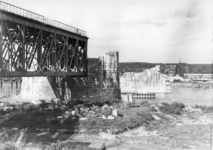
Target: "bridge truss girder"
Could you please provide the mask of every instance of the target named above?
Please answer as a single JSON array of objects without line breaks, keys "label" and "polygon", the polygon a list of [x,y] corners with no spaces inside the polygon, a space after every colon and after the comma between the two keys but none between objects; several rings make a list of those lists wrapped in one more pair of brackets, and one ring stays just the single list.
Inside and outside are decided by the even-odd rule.
[{"label": "bridge truss girder", "polygon": [[32,76],[86,76],[87,72],[87,42],[88,38],[80,35],[65,31],[64,30],[47,25],[18,16],[6,12],[0,11],[0,77]]}]

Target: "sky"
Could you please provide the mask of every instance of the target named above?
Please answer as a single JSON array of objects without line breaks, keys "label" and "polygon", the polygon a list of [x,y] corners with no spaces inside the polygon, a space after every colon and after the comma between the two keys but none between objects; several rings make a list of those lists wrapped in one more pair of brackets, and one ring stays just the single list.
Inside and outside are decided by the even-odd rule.
[{"label": "sky", "polygon": [[89,38],[88,45],[88,57],[93,58],[98,58],[99,55],[110,51],[119,51],[119,62],[139,62],[162,63],[176,63],[180,61],[186,63],[212,63],[213,59],[212,34],[213,36],[212,27],[212,4],[211,0],[4,0],[4,1],[47,17],[67,24],[86,31]]}]

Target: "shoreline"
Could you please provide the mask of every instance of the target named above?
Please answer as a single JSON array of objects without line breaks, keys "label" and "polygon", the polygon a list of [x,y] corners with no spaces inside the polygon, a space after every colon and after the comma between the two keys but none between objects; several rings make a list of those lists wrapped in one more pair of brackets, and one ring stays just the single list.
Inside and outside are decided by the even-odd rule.
[{"label": "shoreline", "polygon": [[[141,103],[139,107],[135,105],[130,107],[130,106],[124,108],[123,115],[125,116],[130,113],[130,116],[134,118],[136,116],[132,114],[142,113],[143,117],[141,119],[148,116],[144,123],[138,125],[131,121],[124,123],[127,124],[132,123],[137,126],[129,127],[125,128],[125,130],[119,133],[113,132],[110,128],[106,130],[100,130],[89,133],[80,126],[81,132],[75,133],[71,133],[66,131],[68,130],[62,128],[57,130],[43,129],[42,128],[35,131],[28,130],[27,137],[29,137],[28,141],[30,141],[30,137],[37,137],[37,140],[42,139],[43,146],[47,146],[60,144],[63,145],[69,143],[72,145],[75,144],[74,140],[79,142],[81,146],[86,142],[91,144],[87,145],[88,148],[100,148],[103,144],[106,146],[107,150],[131,148],[127,145],[130,143],[132,148],[138,148],[147,147],[147,150],[160,149],[164,149],[171,148],[173,144],[177,148],[183,149],[184,147],[188,149],[186,142],[180,145],[178,141],[190,136],[190,139],[188,139],[189,146],[194,146],[192,141],[195,133],[199,138],[203,137],[206,143],[210,138],[210,124],[212,124],[211,116],[213,111],[213,107],[209,107],[195,106],[194,107],[188,106],[168,104],[164,103],[154,104],[150,104],[147,102],[145,103]],[[199,141],[195,141],[199,144],[195,146],[200,149],[206,149],[210,144],[203,144]],[[21,130],[24,128],[14,128],[16,132]],[[94,126],[99,127],[93,123],[90,125]],[[148,113],[152,116],[148,117],[150,115],[144,115]],[[109,120],[111,122],[115,122],[113,120]],[[204,129],[208,127],[208,130]],[[90,128],[89,131],[93,131]],[[183,135],[180,138],[179,135]],[[201,130],[196,130],[199,128]],[[84,127],[88,127],[87,125]],[[180,108],[185,107],[182,109]],[[201,134],[206,133],[203,135]]]}]

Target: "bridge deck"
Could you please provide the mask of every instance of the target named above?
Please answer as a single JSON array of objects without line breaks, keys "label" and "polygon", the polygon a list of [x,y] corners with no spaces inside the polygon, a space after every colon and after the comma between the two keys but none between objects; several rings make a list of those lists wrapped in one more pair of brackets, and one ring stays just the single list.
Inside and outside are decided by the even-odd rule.
[{"label": "bridge deck", "polygon": [[85,31],[70,26],[34,13],[12,5],[4,2],[0,1],[0,77],[30,76],[85,76],[87,72],[87,46],[88,38]]}]

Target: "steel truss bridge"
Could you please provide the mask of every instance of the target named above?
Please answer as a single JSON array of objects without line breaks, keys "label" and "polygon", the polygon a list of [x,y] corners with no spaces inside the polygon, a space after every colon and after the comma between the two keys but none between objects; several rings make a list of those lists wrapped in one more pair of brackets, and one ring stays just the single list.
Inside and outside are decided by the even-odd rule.
[{"label": "steel truss bridge", "polygon": [[26,10],[1,1],[0,2],[0,77],[19,77],[27,76],[25,77],[38,76],[86,76],[87,72],[87,46],[88,38],[85,31],[70,26],[54,20],[52,20],[43,16]]}]

